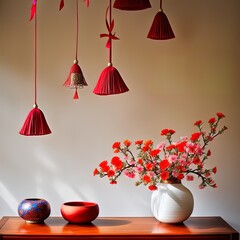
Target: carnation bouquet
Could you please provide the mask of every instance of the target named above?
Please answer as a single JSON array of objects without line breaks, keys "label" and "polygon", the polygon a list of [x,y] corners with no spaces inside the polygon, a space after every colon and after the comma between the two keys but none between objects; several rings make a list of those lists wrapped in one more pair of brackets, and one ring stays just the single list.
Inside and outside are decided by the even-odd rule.
[{"label": "carnation bouquet", "polygon": [[[211,150],[207,148],[208,144],[214,140],[218,136],[222,134],[228,128],[224,126],[219,129],[219,123],[225,116],[224,114],[219,112],[216,117],[210,118],[208,122],[209,128],[206,133],[203,129],[203,121],[199,120],[194,123],[198,130],[189,137],[180,137],[180,140],[175,141],[171,138],[175,132],[173,129],[163,129],[160,134],[167,139],[155,145],[152,140],[138,140],[133,143],[129,140],[125,140],[122,142],[115,142],[112,147],[115,154],[110,161],[105,160],[101,162],[97,168],[95,168],[93,174],[102,177],[100,178],[107,177],[111,184],[116,184],[119,176],[124,174],[126,177],[136,179],[136,186],[142,184],[146,186],[151,190],[156,190],[159,183],[180,183],[182,179],[186,178],[186,180],[191,181],[196,177],[200,179],[199,189],[202,189],[208,186],[215,188],[217,187],[216,183],[213,179],[213,174],[216,174],[217,170],[216,166],[209,168],[205,167],[206,160],[211,156]],[[136,156],[131,148],[135,145]],[[122,154],[121,158],[117,155]]]}]

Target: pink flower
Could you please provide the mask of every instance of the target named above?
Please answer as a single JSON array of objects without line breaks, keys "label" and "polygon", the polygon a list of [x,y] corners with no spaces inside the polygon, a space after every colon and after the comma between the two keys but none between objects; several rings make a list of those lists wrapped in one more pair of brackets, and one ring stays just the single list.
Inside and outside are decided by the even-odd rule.
[{"label": "pink flower", "polygon": [[139,173],[143,171],[144,169],[144,167],[142,165],[138,164],[134,169],[135,171]]},{"label": "pink flower", "polygon": [[176,155],[170,155],[168,158],[169,162],[171,163],[175,163],[177,160],[178,156]]},{"label": "pink flower", "polygon": [[128,178],[135,178],[135,173],[133,172],[131,172],[127,170],[125,170],[124,173]]},{"label": "pink flower", "polygon": [[166,144],[165,142],[162,142],[158,144],[156,148],[160,150],[161,152],[163,150]]}]

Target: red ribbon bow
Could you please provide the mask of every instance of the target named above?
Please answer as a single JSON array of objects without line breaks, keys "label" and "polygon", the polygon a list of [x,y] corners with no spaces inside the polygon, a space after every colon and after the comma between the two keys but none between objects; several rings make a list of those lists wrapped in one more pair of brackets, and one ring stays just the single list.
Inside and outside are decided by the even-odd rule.
[{"label": "red ribbon bow", "polygon": [[100,34],[100,38],[107,37],[108,37],[108,40],[106,44],[106,47],[109,48],[111,47],[110,41],[111,39],[115,40],[119,40],[119,38],[115,36],[115,32],[113,35],[112,32],[112,31],[114,27],[114,19],[111,20],[110,25],[107,19],[108,12],[109,10],[109,6],[106,11],[105,20],[107,28],[109,33],[107,35],[106,33]]}]

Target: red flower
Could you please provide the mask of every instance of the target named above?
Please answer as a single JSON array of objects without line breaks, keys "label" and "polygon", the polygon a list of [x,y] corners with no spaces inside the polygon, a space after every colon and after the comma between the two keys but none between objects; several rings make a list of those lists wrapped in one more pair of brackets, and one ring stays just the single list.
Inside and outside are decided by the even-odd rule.
[{"label": "red flower", "polygon": [[155,185],[151,185],[147,188],[149,188],[149,190],[153,191],[158,189]]},{"label": "red flower", "polygon": [[151,171],[153,168],[153,164],[151,163],[147,163],[145,166],[147,170],[147,171]]},{"label": "red flower", "polygon": [[109,178],[114,176],[115,174],[115,172],[114,171],[110,169],[111,170],[108,170],[107,174]]},{"label": "red flower", "polygon": [[225,116],[223,113],[219,112],[216,114],[219,119],[226,117]]},{"label": "red flower", "polygon": [[209,119],[208,123],[212,124],[215,123],[216,119],[214,118],[210,118],[212,119]]},{"label": "red flower", "polygon": [[150,176],[146,175],[143,176],[143,180],[145,183],[149,183],[151,181]]},{"label": "red flower", "polygon": [[198,165],[202,162],[201,161],[199,157],[195,157],[193,160],[193,163],[197,165]]},{"label": "red flower", "polygon": [[169,177],[169,173],[166,171],[165,171],[161,173],[160,176],[162,180],[167,180]]},{"label": "red flower", "polygon": [[149,150],[149,146],[148,145],[146,146],[145,144],[142,148],[143,153],[144,152],[147,152]]},{"label": "red flower", "polygon": [[129,147],[131,145],[131,141],[127,140],[124,140],[123,142],[126,147]]},{"label": "red flower", "polygon": [[116,149],[120,148],[120,144],[122,144],[120,142],[117,142],[113,143],[112,147],[113,149],[118,148]]},{"label": "red flower", "polygon": [[160,152],[160,150],[158,149],[154,149],[156,150],[151,150],[150,153],[151,156],[153,157],[157,156]]},{"label": "red flower", "polygon": [[140,158],[139,160],[138,158],[138,163],[141,164],[143,164],[143,160]]},{"label": "red flower", "polygon": [[194,125],[195,126],[199,126],[203,123],[202,120],[199,120],[195,122]]},{"label": "red flower", "polygon": [[114,167],[117,169],[115,170],[119,170],[123,167],[123,163],[118,156],[114,156],[111,161],[111,164],[115,166]]},{"label": "red flower", "polygon": [[176,145],[176,149],[177,148],[179,152],[183,153],[185,150],[186,142],[184,141],[185,142],[181,142]]},{"label": "red flower", "polygon": [[179,179],[177,180],[182,180],[184,178],[184,174],[183,173],[179,173],[181,174],[178,174],[177,178]]},{"label": "red flower", "polygon": [[168,131],[168,129],[164,129],[161,131],[161,135],[163,135],[163,136],[168,134],[169,129]]},{"label": "red flower", "polygon": [[164,170],[170,166],[170,164],[168,160],[166,159],[165,159],[161,161],[160,164],[160,169],[163,170]]},{"label": "red flower", "polygon": [[161,135],[164,135],[162,136],[167,135],[171,135],[175,133],[175,131],[171,129],[164,129],[161,131]]},{"label": "red flower", "polygon": [[97,168],[95,168],[93,172],[94,177],[95,176],[99,174],[99,172]]},{"label": "red flower", "polygon": [[135,145],[142,145],[143,141],[144,140],[137,140],[135,143]]},{"label": "red flower", "polygon": [[171,134],[171,135],[175,133],[176,132],[172,129],[169,129],[169,134]]},{"label": "red flower", "polygon": [[111,168],[108,166],[108,162],[106,161],[102,161],[99,165],[103,173],[104,172],[109,172],[107,171]]},{"label": "red flower", "polygon": [[217,172],[217,167],[214,167],[212,170],[215,175]]},{"label": "red flower", "polygon": [[149,146],[153,144],[153,141],[152,140],[148,140],[144,142],[145,147],[146,146]]},{"label": "red flower", "polygon": [[199,132],[195,133],[194,132],[191,136],[190,140],[194,142],[198,140],[201,135],[201,133]]},{"label": "red flower", "polygon": [[170,151],[176,147],[174,144],[172,144],[166,147],[167,152],[168,151]]},{"label": "red flower", "polygon": [[117,181],[113,180],[109,183],[112,184],[117,184]]},{"label": "red flower", "polygon": [[211,151],[210,148],[207,152],[207,156],[211,156]]}]

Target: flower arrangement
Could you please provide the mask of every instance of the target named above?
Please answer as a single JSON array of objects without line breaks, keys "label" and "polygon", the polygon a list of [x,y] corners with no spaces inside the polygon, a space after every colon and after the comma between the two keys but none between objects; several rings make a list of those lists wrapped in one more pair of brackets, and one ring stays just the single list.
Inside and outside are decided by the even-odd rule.
[{"label": "flower arrangement", "polygon": [[[166,141],[161,142],[155,147],[152,140],[145,141],[141,140],[135,141],[136,152],[138,152],[136,158],[133,153],[133,152],[130,148],[133,144],[129,139],[122,142],[115,142],[112,147],[115,154],[109,163],[107,160],[102,161],[96,169],[95,167],[93,174],[102,177],[108,177],[111,184],[116,184],[119,176],[123,174],[129,178],[137,178],[136,182],[136,186],[143,184],[149,188],[149,190],[157,190],[157,186],[159,182],[174,183],[178,183],[186,177],[186,180],[190,181],[194,180],[194,175],[201,179],[201,182],[198,188],[202,189],[208,186],[215,188],[218,187],[212,177],[217,172],[217,168],[215,167],[209,169],[205,167],[205,162],[211,155],[211,150],[206,148],[209,143],[213,141],[216,137],[224,132],[228,128],[225,126],[218,130],[218,124],[225,116],[224,114],[219,112],[215,117],[209,119],[208,123],[210,128],[208,132],[203,131],[203,120],[197,120],[194,124],[198,129],[198,131],[193,133],[190,137],[182,137],[177,141],[173,143],[172,136],[175,132],[173,129],[164,129],[161,131],[161,135],[166,137]],[[116,155],[120,153],[124,155],[122,159]]]}]

